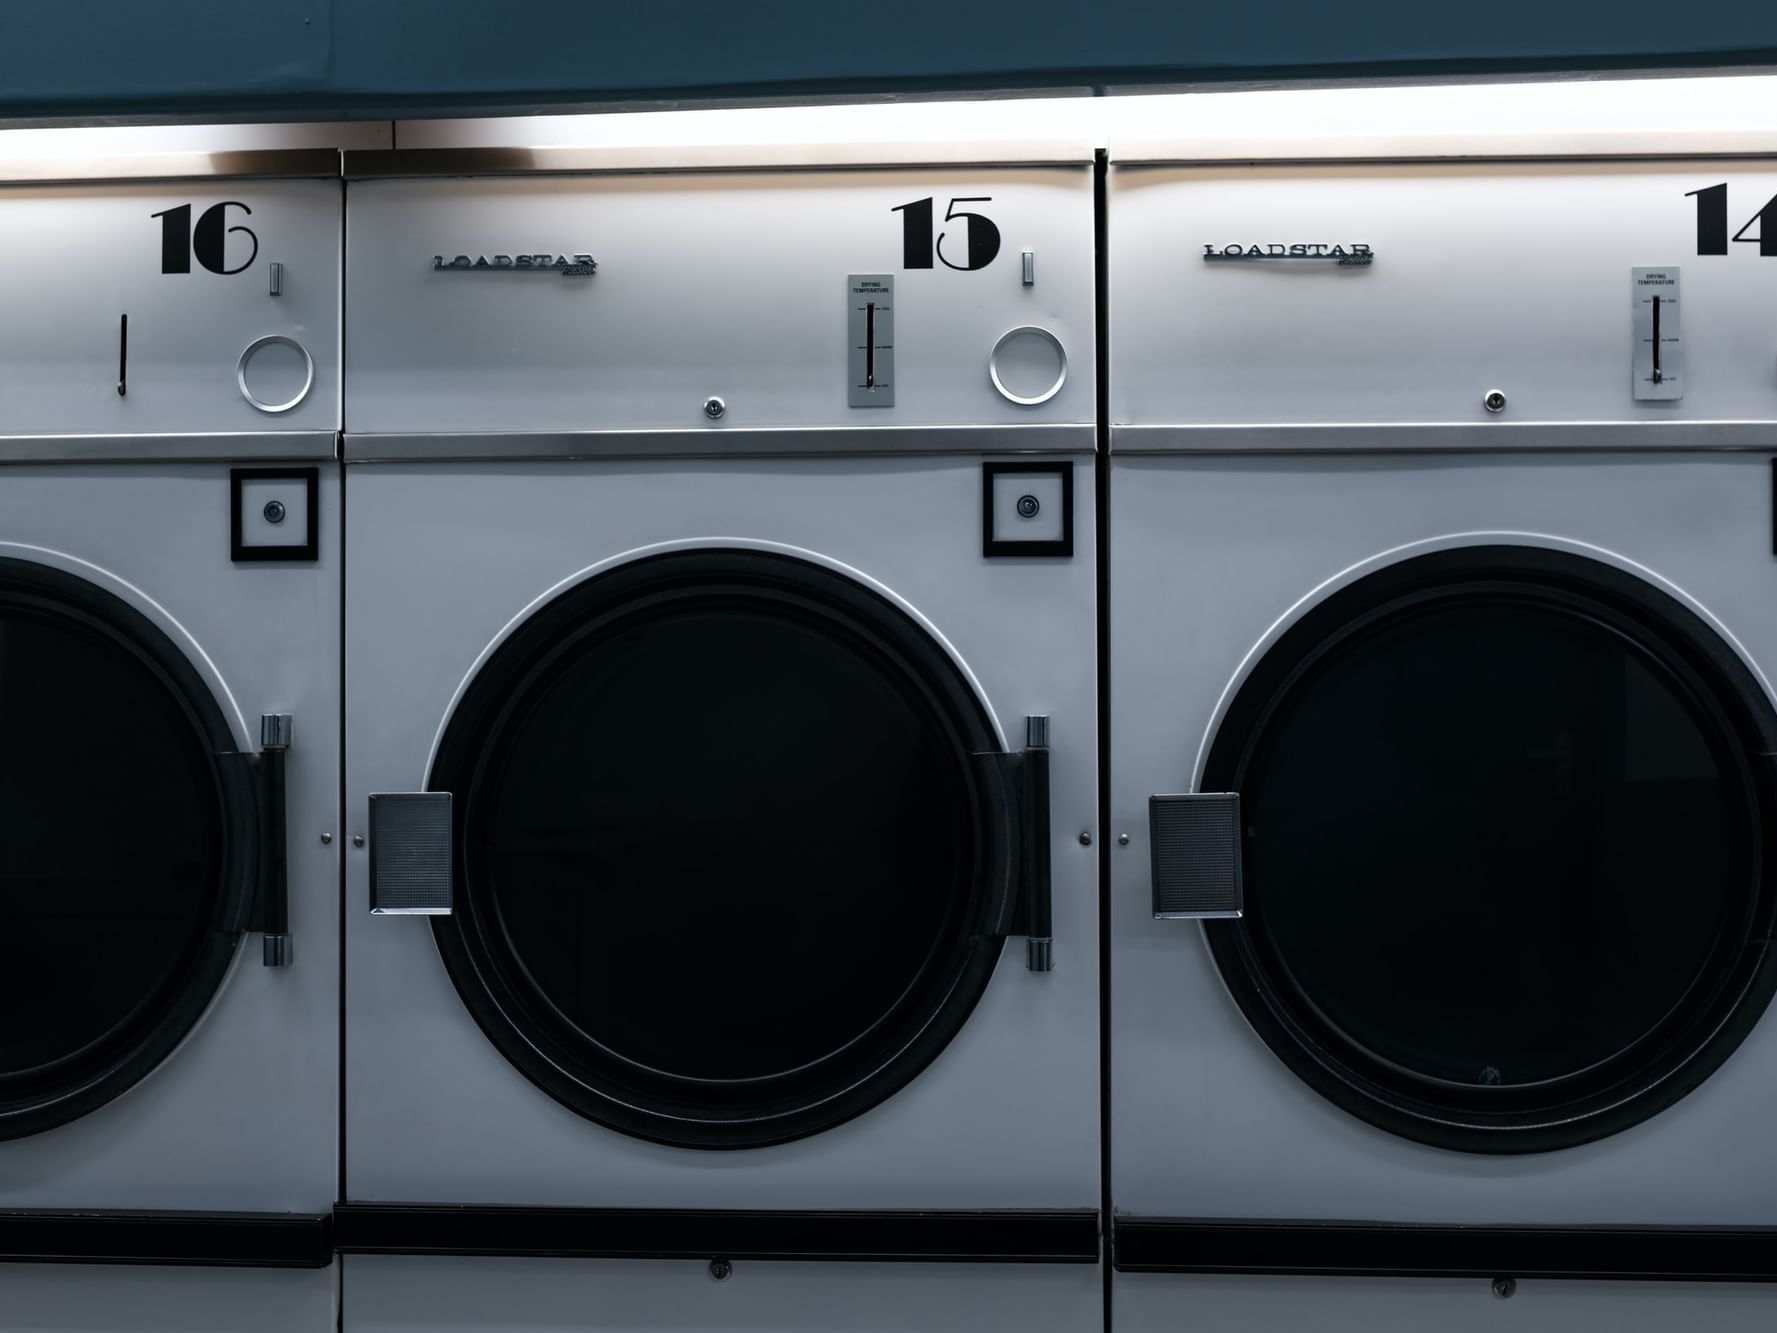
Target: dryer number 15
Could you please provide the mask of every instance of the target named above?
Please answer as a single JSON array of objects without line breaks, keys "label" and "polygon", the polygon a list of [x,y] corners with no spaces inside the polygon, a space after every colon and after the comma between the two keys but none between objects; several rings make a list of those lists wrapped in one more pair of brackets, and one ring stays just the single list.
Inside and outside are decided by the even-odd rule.
[{"label": "dryer number 15", "polygon": [[952,197],[943,220],[947,222],[963,222],[966,228],[964,262],[958,263],[943,248],[947,233],[942,231],[934,238],[934,199],[928,196],[890,209],[903,215],[903,267],[909,270],[934,268],[934,257],[947,268],[960,271],[972,271],[984,268],[994,260],[1001,246],[1001,236],[997,225],[983,214],[958,209],[958,204],[991,202],[991,197]]}]

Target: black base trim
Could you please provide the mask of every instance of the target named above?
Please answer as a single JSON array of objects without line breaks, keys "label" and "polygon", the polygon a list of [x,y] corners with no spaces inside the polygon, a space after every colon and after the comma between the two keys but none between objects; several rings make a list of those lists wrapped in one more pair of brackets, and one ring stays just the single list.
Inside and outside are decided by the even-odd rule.
[{"label": "black base trim", "polygon": [[40,1262],[294,1268],[324,1268],[332,1263],[331,1219],[327,1214],[46,1210],[0,1210],[0,1262]]},{"label": "black base trim", "polygon": [[1117,1218],[1113,1230],[1113,1265],[1120,1272],[1408,1277],[1488,1277],[1738,1282],[1777,1282],[1777,1227],[1744,1227],[1423,1225],[1362,1222]]},{"label": "black base trim", "polygon": [[1094,1263],[1099,1255],[1097,1210],[917,1211],[724,1211],[468,1206],[341,1202],[335,1209],[335,1243],[341,1254],[510,1255],[615,1258]]}]

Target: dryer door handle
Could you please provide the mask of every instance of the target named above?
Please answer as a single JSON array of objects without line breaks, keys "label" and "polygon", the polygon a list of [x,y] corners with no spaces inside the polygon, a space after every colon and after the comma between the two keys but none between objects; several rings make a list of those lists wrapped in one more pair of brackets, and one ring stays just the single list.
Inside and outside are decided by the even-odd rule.
[{"label": "dryer door handle", "polygon": [[1022,935],[1027,937],[1027,969],[1042,973],[1053,969],[1050,785],[1050,761],[1047,716],[1026,719],[1027,745],[1022,751],[975,754],[978,769],[988,786],[993,821],[1003,833],[995,860],[988,873],[997,881],[994,935]]},{"label": "dryer door handle", "polygon": [[292,962],[292,942],[289,928],[288,899],[286,759],[292,736],[292,719],[290,714],[268,714],[261,717],[261,749],[256,752],[228,751],[215,756],[226,772],[237,775],[225,785],[225,805],[230,844],[240,849],[233,856],[231,874],[239,875],[245,887],[219,928],[231,933],[261,932],[264,966],[283,967]]},{"label": "dryer door handle", "polygon": [[293,958],[288,909],[287,818],[286,756],[293,736],[293,720],[290,714],[266,714],[261,716],[261,747],[257,767],[259,802],[259,857],[255,927],[262,932],[262,963],[269,967],[289,966]]},{"label": "dryer door handle", "polygon": [[1195,793],[1150,796],[1149,811],[1153,914],[1156,919],[1209,919],[1241,917],[1243,909],[1241,823],[1239,793]]},{"label": "dryer door handle", "polygon": [[369,911],[376,915],[450,915],[453,908],[452,796],[447,792],[416,792],[412,793],[372,793],[369,797]]}]

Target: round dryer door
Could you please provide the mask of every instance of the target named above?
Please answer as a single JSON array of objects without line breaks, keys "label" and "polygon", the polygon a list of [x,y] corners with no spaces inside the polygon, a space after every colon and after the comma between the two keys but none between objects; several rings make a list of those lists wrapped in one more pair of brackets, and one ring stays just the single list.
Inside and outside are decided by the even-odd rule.
[{"label": "round dryer door", "polygon": [[451,978],[488,1037],[536,1084],[582,1115],[641,1138],[694,1147],[749,1147],[807,1136],[855,1116],[904,1086],[955,1036],[980,997],[1001,954],[1018,817],[991,721],[965,676],[930,634],[889,601],[854,580],[800,559],[749,551],[705,550],[649,557],[587,580],[537,612],[489,658],[452,714],[430,777],[432,790],[453,792],[455,912],[432,923]]},{"label": "round dryer door", "polygon": [[1651,1116],[1695,1087],[1727,1057],[1765,1009],[1777,978],[1767,952],[1773,913],[1773,771],[1777,718],[1759,682],[1718,634],[1665,592],[1604,563],[1536,548],[1497,546],[1444,551],[1396,564],[1339,590],[1284,633],[1240,686],[1210,746],[1201,790],[1239,792],[1245,916],[1206,926],[1221,973],[1255,1029],[1301,1077],[1342,1107],[1397,1134],[1447,1148],[1493,1153],[1542,1151],[1597,1139]]},{"label": "round dryer door", "polygon": [[167,635],[122,600],[76,577],[31,562],[0,558],[0,1138],[15,1138],[66,1123],[112,1099],[153,1070],[189,1033],[222,982],[245,922],[255,850],[253,781],[211,691]]}]

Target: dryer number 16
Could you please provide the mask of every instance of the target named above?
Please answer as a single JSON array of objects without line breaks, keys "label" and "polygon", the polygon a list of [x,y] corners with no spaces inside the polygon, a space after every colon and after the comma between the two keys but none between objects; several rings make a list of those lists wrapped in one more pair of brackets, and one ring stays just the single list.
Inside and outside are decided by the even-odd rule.
[{"label": "dryer number 16", "polygon": [[951,198],[943,220],[947,222],[963,222],[966,229],[963,262],[954,262],[955,246],[949,256],[943,248],[948,232],[939,232],[934,241],[934,199],[929,197],[894,207],[889,211],[901,213],[903,218],[903,267],[909,270],[934,268],[934,257],[947,268],[960,271],[972,271],[984,268],[997,256],[1001,245],[1001,236],[997,225],[983,214],[958,209],[959,204],[991,202],[991,196]]}]

